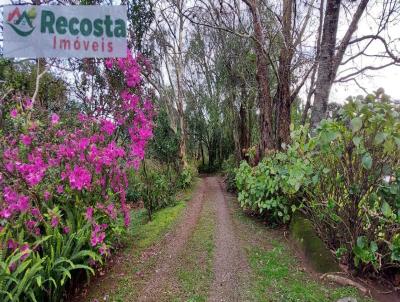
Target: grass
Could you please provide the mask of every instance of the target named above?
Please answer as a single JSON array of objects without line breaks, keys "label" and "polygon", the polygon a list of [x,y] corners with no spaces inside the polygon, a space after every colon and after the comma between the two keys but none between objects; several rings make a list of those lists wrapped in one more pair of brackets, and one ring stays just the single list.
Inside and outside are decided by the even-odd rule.
[{"label": "grass", "polygon": [[140,258],[143,252],[150,247],[161,240],[166,233],[173,227],[181,215],[186,205],[186,201],[190,200],[192,190],[189,189],[182,193],[177,202],[173,205],[162,209],[154,213],[152,221],[148,221],[147,213],[144,209],[132,211],[132,220],[131,225],[127,232],[125,242],[127,247],[121,252],[123,260],[119,263],[113,266],[110,270],[106,272],[106,276],[97,284],[91,286],[86,301],[93,301],[94,299],[111,301],[122,302],[134,299],[141,284],[145,282],[138,274],[145,275],[151,272],[155,264],[155,257],[151,257],[142,262]]},{"label": "grass", "polygon": [[180,261],[180,265],[177,271],[179,286],[179,299],[175,297],[175,301],[202,302],[207,301],[208,292],[214,276],[213,273],[213,267],[214,237],[216,220],[215,213],[212,208],[212,205],[210,201],[205,202],[199,221],[184,250],[182,255],[179,260]]},{"label": "grass", "polygon": [[132,219],[133,223],[131,224],[128,237],[130,242],[134,245],[136,249],[141,250],[146,248],[150,246],[160,239],[170,228],[170,227],[175,221],[185,207],[185,202],[179,201],[173,206],[168,207],[160,210],[154,213],[151,221],[148,221],[148,217],[146,212],[144,209],[134,212]]},{"label": "grass", "polygon": [[301,270],[299,265],[291,252],[284,244],[277,242],[272,242],[273,248],[268,250],[253,246],[248,249],[248,254],[250,265],[256,276],[256,280],[254,286],[254,293],[258,301],[283,301],[288,302],[303,301],[312,302],[335,301],[341,298],[348,297],[352,297],[357,298],[357,301],[373,301],[360,297],[356,289],[352,287],[333,287],[328,284],[312,279],[309,274]]}]

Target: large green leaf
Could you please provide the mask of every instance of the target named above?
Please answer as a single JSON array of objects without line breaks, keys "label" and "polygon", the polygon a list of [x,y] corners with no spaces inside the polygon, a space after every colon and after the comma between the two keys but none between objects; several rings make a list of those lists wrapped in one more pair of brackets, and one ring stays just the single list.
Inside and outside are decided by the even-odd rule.
[{"label": "large green leaf", "polygon": [[352,119],[350,123],[351,128],[353,132],[357,132],[358,131],[362,128],[362,119],[360,117],[356,117]]},{"label": "large green leaf", "polygon": [[390,205],[385,201],[384,201],[381,207],[381,210],[384,216],[388,218],[389,217],[391,217],[393,213]]},{"label": "large green leaf", "polygon": [[374,144],[378,145],[382,143],[386,138],[387,136],[387,134],[383,132],[378,132],[380,133],[377,133],[374,139]]},{"label": "large green leaf", "polygon": [[358,147],[359,147],[360,144],[362,140],[362,137],[358,136],[354,136],[352,140],[355,146]]},{"label": "large green leaf", "polygon": [[371,170],[373,160],[372,159],[371,155],[368,153],[366,153],[362,158],[362,164],[364,168],[369,170],[370,168]]}]

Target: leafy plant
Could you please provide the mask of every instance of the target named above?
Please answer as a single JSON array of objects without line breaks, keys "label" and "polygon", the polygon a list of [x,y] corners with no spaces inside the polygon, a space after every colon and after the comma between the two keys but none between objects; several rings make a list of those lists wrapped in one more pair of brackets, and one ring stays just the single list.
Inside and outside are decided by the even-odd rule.
[{"label": "leafy plant", "polygon": [[178,181],[178,188],[182,189],[186,189],[187,188],[191,185],[196,174],[196,171],[194,167],[190,165],[186,166],[188,167],[183,168],[179,176]]},{"label": "leafy plant", "polygon": [[94,270],[90,267],[89,262],[101,262],[101,257],[97,253],[90,249],[88,243],[91,232],[91,225],[87,224],[75,232],[70,232],[66,234],[62,234],[58,229],[54,229],[49,226],[47,228],[47,233],[51,234],[47,238],[41,245],[41,257],[38,253],[33,257],[42,258],[43,271],[42,271],[39,285],[43,290],[44,297],[49,301],[60,301],[64,288],[69,280],[71,280],[73,272],[77,270],[82,270],[94,274]]},{"label": "leafy plant", "polygon": [[1,251],[0,272],[0,299],[5,302],[10,301],[19,301],[23,300],[38,301],[37,296],[37,290],[40,288],[42,275],[44,269],[43,266],[44,259],[33,256],[26,258],[26,251],[22,251],[18,248],[6,257],[7,252],[5,248]]},{"label": "leafy plant", "polygon": [[376,270],[399,265],[392,262],[398,257],[393,256],[393,251],[397,251],[395,240],[399,228],[398,175],[400,160],[400,122],[398,109],[386,100],[377,99],[377,96],[370,95],[363,99],[352,99],[344,105],[336,119],[322,121],[316,131],[316,135],[312,140],[316,142],[313,154],[314,185],[308,188],[307,192],[306,209],[314,222],[320,234],[334,250],[344,246],[347,252],[344,259],[350,266],[360,270],[366,270],[370,267]]},{"label": "leafy plant", "polygon": [[275,222],[280,223],[285,223],[289,221],[292,213],[300,204],[303,196],[303,190],[312,180],[311,176],[313,172],[310,162],[311,153],[307,152],[313,145],[313,141],[305,143],[307,129],[301,128],[292,133],[293,144],[289,146],[286,151],[273,153],[266,157],[255,167],[250,167],[248,163],[243,161],[236,173],[236,183],[239,193],[238,198],[242,207],[248,208],[265,214]]},{"label": "leafy plant", "polygon": [[237,190],[235,178],[236,176],[235,170],[237,166],[237,164],[235,159],[233,155],[231,155],[228,159],[223,162],[222,167],[223,172],[225,176],[225,181],[227,189],[230,192],[234,192]]}]

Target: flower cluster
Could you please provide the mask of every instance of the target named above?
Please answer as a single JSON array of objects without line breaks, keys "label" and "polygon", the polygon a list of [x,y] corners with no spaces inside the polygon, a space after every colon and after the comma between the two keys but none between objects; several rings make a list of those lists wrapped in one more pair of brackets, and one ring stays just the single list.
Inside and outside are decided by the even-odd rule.
[{"label": "flower cluster", "polygon": [[[30,121],[30,112],[34,109],[30,100],[25,101],[24,105],[10,110],[10,118],[15,121],[15,132],[0,137],[0,155],[2,159],[0,166],[0,215],[4,224],[17,225],[22,218],[24,228],[31,234],[40,235],[40,225],[45,223],[54,228],[60,228],[64,234],[68,234],[70,229],[63,219],[63,205],[76,202],[81,207],[87,222],[92,224],[92,235],[89,243],[103,252],[108,251],[105,242],[109,223],[98,222],[96,217],[108,217],[110,223],[116,220],[118,213],[122,214],[126,226],[130,223],[129,209],[126,204],[127,170],[132,167],[137,168],[144,157],[146,146],[152,135],[154,111],[152,103],[144,94],[140,63],[129,52],[126,58],[106,60],[106,73],[112,70],[123,77],[125,86],[120,92],[120,98],[114,102],[106,115],[90,115],[83,113],[78,113],[72,127],[67,125],[60,116],[54,113],[50,114],[46,121]],[[51,210],[55,207],[61,208],[60,213]],[[25,123],[20,127],[21,119]]]}]

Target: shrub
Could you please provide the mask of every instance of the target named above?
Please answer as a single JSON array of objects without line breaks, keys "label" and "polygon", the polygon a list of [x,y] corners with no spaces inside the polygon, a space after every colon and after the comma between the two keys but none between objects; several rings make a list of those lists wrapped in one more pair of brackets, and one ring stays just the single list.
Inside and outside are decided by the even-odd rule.
[{"label": "shrub", "polygon": [[152,220],[152,215],[154,211],[164,207],[170,205],[174,202],[174,194],[176,189],[173,185],[172,187],[167,176],[162,170],[152,167],[145,163],[141,172],[141,189],[140,191],[143,202],[148,214],[149,220]]},{"label": "shrub", "polygon": [[196,172],[196,168],[192,165],[189,164],[187,167],[184,167],[179,175],[177,185],[179,189],[185,189],[190,187],[197,173]]},{"label": "shrub", "polygon": [[236,192],[237,188],[235,179],[236,175],[235,170],[237,166],[237,163],[234,156],[232,154],[229,158],[222,163],[222,169],[225,176],[225,181],[227,190],[230,192]]},{"label": "shrub", "polygon": [[151,101],[146,98],[140,74],[141,66],[129,53],[126,59],[106,60],[105,76],[118,75],[124,80],[116,87],[110,87],[114,100],[107,105],[107,110],[98,110],[91,115],[80,114],[66,118],[35,110],[31,100],[19,98],[7,117],[9,121],[7,131],[0,133],[0,235],[2,258],[0,266],[3,271],[5,285],[5,301],[12,296],[13,300],[42,300],[59,301],[63,288],[75,270],[94,271],[89,266],[91,261],[100,261],[100,255],[106,256],[115,241],[123,231],[122,218],[125,226],[130,223],[129,209],[126,205],[127,171],[129,167],[137,168],[144,157],[145,147],[152,134],[152,119],[154,114]]},{"label": "shrub", "polygon": [[[398,231],[400,226],[399,207],[398,198],[394,197],[398,190],[398,175],[400,159],[400,122],[398,109],[385,100],[377,100],[375,96],[370,95],[363,100],[358,99],[349,101],[342,109],[337,119],[321,121],[316,133],[316,147],[313,158],[314,178],[318,180],[313,187],[308,189],[307,209],[321,235],[332,248],[352,267],[362,270],[372,269],[377,270],[392,266],[399,266],[398,259],[399,238]],[[385,178],[391,179],[388,183]]]},{"label": "shrub", "polygon": [[297,140],[289,146],[285,152],[280,152],[272,153],[267,156],[255,167],[250,167],[247,162],[242,161],[239,168],[236,172],[236,183],[239,193],[238,198],[242,207],[250,209],[266,215],[275,223],[286,223],[290,220],[291,214],[301,202],[303,195],[303,190],[311,183],[312,167],[310,163],[311,158],[311,153],[307,152],[313,142],[305,143],[307,129],[302,128],[299,130],[292,132],[292,138]]},{"label": "shrub", "polygon": [[323,120],[313,134],[309,137],[307,128],[301,128],[291,133],[292,143],[284,151],[271,153],[255,167],[251,167],[243,161],[236,173],[236,182],[239,193],[239,200],[242,206],[266,214],[276,222],[287,223],[292,212],[299,208],[309,216],[320,235],[344,262],[357,271],[373,271],[398,270],[400,266],[400,198],[400,124],[399,109],[385,99],[370,95],[363,99],[351,99],[339,112],[335,119]]}]

